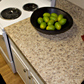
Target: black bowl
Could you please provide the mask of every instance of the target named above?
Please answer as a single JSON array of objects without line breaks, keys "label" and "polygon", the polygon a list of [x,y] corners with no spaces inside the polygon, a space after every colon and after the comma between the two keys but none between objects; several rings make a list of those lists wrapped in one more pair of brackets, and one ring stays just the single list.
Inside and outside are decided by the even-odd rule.
[{"label": "black bowl", "polygon": [[[43,33],[51,35],[55,34],[59,34],[64,32],[70,29],[73,24],[73,20],[71,16],[66,12],[58,8],[52,7],[41,7],[43,8],[39,8],[33,12],[30,19],[31,23],[34,27],[35,29]],[[59,15],[59,14],[63,14],[64,18],[68,19],[67,20],[66,24],[62,26],[61,30],[53,30],[55,31],[51,30],[41,29],[40,26],[37,21],[38,17],[42,17],[44,15],[42,14],[46,12],[51,13],[55,13]]]}]

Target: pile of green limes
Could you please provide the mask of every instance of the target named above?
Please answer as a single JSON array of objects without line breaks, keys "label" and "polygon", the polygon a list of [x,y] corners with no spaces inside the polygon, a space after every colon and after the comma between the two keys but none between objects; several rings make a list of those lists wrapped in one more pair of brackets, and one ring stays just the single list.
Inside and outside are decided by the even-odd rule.
[{"label": "pile of green limes", "polygon": [[51,13],[51,14],[46,12],[44,14],[43,12],[43,17],[39,17],[37,20],[38,24],[40,24],[40,28],[42,29],[51,30],[55,30],[55,29],[59,30],[63,27],[61,26],[64,25],[67,21],[66,17],[65,19],[64,16],[61,14],[57,15],[56,13]]}]

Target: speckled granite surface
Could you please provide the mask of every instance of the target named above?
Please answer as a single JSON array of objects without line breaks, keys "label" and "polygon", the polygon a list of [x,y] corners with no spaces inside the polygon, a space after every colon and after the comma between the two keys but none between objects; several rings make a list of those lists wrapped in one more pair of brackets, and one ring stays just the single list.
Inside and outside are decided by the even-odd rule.
[{"label": "speckled granite surface", "polygon": [[[5,30],[9,36],[14,42],[22,53],[23,53],[27,60],[31,63],[34,68],[43,79],[46,83],[47,84],[81,84],[84,78],[84,42],[81,38],[81,34],[82,36],[84,33],[84,24],[79,22],[78,19],[75,18],[77,14],[75,14],[73,18],[74,22],[74,23],[71,29],[64,33],[56,35],[49,35],[43,34],[39,32],[34,29],[30,22],[30,18],[28,18],[24,20],[14,24],[5,28]],[[67,10],[70,11],[68,10],[69,4],[68,2]],[[79,20],[81,20],[81,17],[79,17]],[[71,15],[73,15],[72,13],[71,11]],[[62,0],[58,0],[60,1]]]},{"label": "speckled granite surface", "polygon": [[80,23],[84,24],[84,9],[83,9],[72,3],[66,0],[56,0],[56,7],[64,10],[67,12],[75,19]]}]

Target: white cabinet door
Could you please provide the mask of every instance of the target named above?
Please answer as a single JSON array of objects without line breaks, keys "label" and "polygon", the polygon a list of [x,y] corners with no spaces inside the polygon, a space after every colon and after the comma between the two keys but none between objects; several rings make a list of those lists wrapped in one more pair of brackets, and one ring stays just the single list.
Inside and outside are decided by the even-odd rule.
[{"label": "white cabinet door", "polygon": [[17,52],[14,52],[12,49],[13,53],[12,51],[14,58],[15,64],[17,73],[18,73],[24,82],[26,84],[30,84],[28,82],[30,81],[27,76],[28,69],[23,62],[18,56]]}]

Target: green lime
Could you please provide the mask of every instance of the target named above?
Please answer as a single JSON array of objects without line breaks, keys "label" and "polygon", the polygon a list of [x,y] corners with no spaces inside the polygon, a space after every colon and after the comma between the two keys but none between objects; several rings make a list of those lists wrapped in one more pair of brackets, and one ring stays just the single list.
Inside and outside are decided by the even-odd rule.
[{"label": "green lime", "polygon": [[61,24],[58,22],[55,23],[55,28],[58,30],[62,29],[61,28]]},{"label": "green lime", "polygon": [[45,16],[50,17],[50,13],[44,13],[43,16]]},{"label": "green lime", "polygon": [[51,13],[51,16],[55,17],[59,16],[55,13]]},{"label": "green lime", "polygon": [[47,23],[49,21],[49,17],[45,16],[44,15],[43,20]]},{"label": "green lime", "polygon": [[43,21],[40,25],[41,30],[42,29],[45,29],[46,27],[46,23],[44,22]]},{"label": "green lime", "polygon": [[43,18],[41,17],[40,16],[37,20],[37,21],[40,25],[43,21]]},{"label": "green lime", "polygon": [[52,20],[57,21],[57,17],[50,16],[50,20]]},{"label": "green lime", "polygon": [[54,20],[49,20],[47,24],[49,25],[53,25],[54,24]]},{"label": "green lime", "polygon": [[60,21],[63,17],[63,15],[61,14],[59,15],[58,16],[58,21]]},{"label": "green lime", "polygon": [[63,18],[58,22],[62,25],[64,25],[66,23],[67,19]]},{"label": "green lime", "polygon": [[48,25],[46,28],[46,30],[55,30],[55,26],[53,25]]}]

